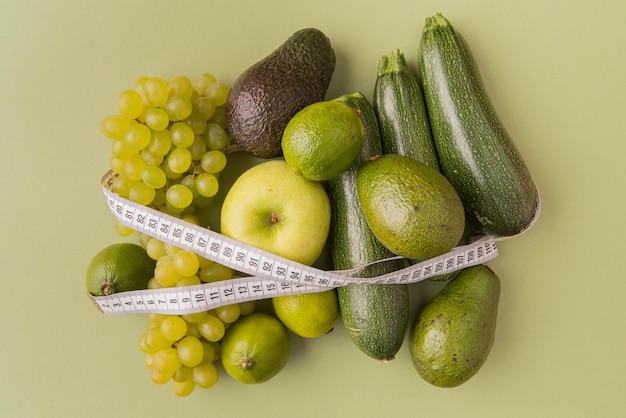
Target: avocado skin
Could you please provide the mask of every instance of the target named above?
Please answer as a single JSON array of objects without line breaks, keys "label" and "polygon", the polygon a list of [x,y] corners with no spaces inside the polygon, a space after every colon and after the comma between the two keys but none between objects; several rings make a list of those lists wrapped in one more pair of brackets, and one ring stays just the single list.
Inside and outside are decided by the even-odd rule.
[{"label": "avocado skin", "polygon": [[329,39],[317,28],[305,28],[296,32],[272,53],[243,72],[232,85],[226,104],[226,118],[227,128],[234,144],[247,153],[260,158],[274,158],[282,155],[281,143],[282,133],[289,120],[302,108],[324,99],[334,71],[336,58]]},{"label": "avocado skin", "polygon": [[500,291],[500,278],[486,265],[478,265],[465,269],[455,278],[421,310],[410,330],[410,354],[413,366],[423,379],[434,386],[449,388],[459,386],[474,376],[486,361],[494,340]]}]

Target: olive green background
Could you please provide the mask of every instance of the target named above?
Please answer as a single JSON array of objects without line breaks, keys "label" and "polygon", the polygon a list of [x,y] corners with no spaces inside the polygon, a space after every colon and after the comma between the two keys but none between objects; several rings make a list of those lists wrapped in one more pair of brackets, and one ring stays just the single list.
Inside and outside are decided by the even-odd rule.
[{"label": "olive green background", "polygon": [[[624,274],[626,131],[625,125],[626,5],[623,1],[399,1],[293,1],[19,1],[2,0],[0,34],[0,198],[1,206],[0,293],[0,417],[212,416],[217,417],[615,417],[624,415],[626,378],[626,278]],[[107,168],[111,144],[98,132],[100,118],[115,111],[115,98],[141,75],[194,77],[209,70],[228,83],[302,27],[318,27],[331,38],[338,60],[328,97],[359,90],[371,98],[379,56],[399,47],[415,69],[417,44],[425,18],[441,10],[469,42],[497,111],[524,157],[542,194],[543,210],[540,219],[528,233],[500,244],[500,257],[490,263],[503,282],[495,344],[484,367],[470,381],[454,389],[437,389],[421,380],[410,364],[406,342],[394,362],[379,365],[352,346],[340,322],[332,334],[316,340],[295,339],[289,365],[274,379],[257,387],[237,384],[224,373],[213,390],[196,390],[189,398],[175,398],[169,385],[161,387],[151,383],[136,342],[146,323],[142,316],[109,316],[99,313],[84,293],[84,270],[92,255],[106,245],[125,240],[117,236],[98,181]],[[413,313],[440,287],[435,283],[419,283],[412,287]]]}]

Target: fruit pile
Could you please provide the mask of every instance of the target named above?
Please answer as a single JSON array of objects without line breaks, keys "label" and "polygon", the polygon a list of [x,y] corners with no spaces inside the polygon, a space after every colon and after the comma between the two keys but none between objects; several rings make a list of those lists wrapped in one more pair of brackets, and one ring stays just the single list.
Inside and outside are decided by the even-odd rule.
[{"label": "fruit pile", "polygon": [[[324,100],[335,66],[335,54],[326,35],[314,28],[297,31],[271,54],[242,72],[230,88],[207,72],[194,83],[182,75],[167,82],[159,77],[143,77],[118,96],[118,113],[102,119],[101,132],[113,141],[110,168],[115,175],[110,190],[124,198],[198,226],[219,230],[224,236],[306,266],[312,266],[329,244],[334,270],[359,269],[351,276],[365,282],[309,293],[272,297],[271,312],[258,311],[254,300],[181,315],[149,314],[138,344],[155,384],[172,382],[174,394],[187,397],[197,387],[210,388],[218,381],[217,361],[232,378],[245,383],[261,383],[273,378],[286,365],[291,344],[290,333],[302,338],[318,338],[331,331],[339,317],[357,349],[382,363],[393,360],[410,328],[410,355],[417,373],[426,381],[440,387],[456,387],[471,378],[485,362],[494,340],[501,279],[487,265],[475,265],[431,279],[449,281],[443,290],[426,304],[409,327],[409,284],[375,284],[371,279],[444,254],[476,235],[509,238],[529,229],[539,213],[539,196],[527,168],[492,107],[466,43],[462,42],[448,20],[439,13],[426,19],[419,51],[419,78],[409,68],[400,50],[381,56],[371,104],[360,91]],[[87,289],[94,298],[131,290],[191,286],[228,280],[244,275],[235,269],[140,232],[139,244],[115,244],[95,255],[87,270]],[[228,165],[227,146],[262,161],[239,174],[221,202],[213,200],[220,188],[220,175]],[[219,223],[211,228],[202,213],[213,205],[221,205]],[[118,221],[115,230],[124,237],[136,232]]]}]

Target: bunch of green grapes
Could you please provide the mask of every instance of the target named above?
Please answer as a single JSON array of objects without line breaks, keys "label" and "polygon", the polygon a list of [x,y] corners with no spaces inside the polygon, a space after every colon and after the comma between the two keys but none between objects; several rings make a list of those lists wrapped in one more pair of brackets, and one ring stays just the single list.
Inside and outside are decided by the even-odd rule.
[{"label": "bunch of green grapes", "polygon": [[[232,304],[201,312],[181,315],[149,314],[147,322],[147,329],[139,338],[138,347],[145,355],[145,364],[150,371],[150,378],[155,383],[161,385],[171,381],[173,392],[179,396],[188,396],[197,387],[210,389],[218,380],[218,370],[214,363],[220,359],[220,342],[227,328],[242,316],[252,313],[255,308],[255,301]],[[157,239],[142,235],[141,240],[149,256],[158,261],[153,276],[149,283],[149,288],[156,288],[197,285],[206,282],[214,282],[232,278],[234,273],[232,269],[199,256],[190,251],[172,246]]]},{"label": "bunch of green grapes", "polygon": [[[117,175],[112,185],[112,190],[119,195],[140,204],[153,207],[165,213],[180,217],[194,212],[198,208],[205,208],[211,205],[213,197],[219,191],[219,174],[226,167],[227,159],[223,151],[230,141],[225,128],[224,107],[230,88],[210,73],[203,73],[194,84],[186,76],[178,76],[168,82],[161,78],[142,76],[137,80],[133,89],[124,90],[117,98],[117,113],[102,118],[100,128],[103,135],[112,140],[109,166]],[[116,228],[120,235],[130,235],[133,231],[117,223]]]}]

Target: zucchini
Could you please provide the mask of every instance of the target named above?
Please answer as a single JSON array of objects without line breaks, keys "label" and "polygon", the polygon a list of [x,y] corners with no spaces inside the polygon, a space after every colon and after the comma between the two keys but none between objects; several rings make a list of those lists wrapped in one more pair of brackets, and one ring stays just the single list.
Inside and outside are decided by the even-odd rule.
[{"label": "zucchini", "polygon": [[398,154],[410,157],[423,163],[440,172],[438,159],[434,146],[422,89],[418,78],[407,65],[404,54],[397,48],[389,54],[380,56],[374,91],[374,107],[380,126],[383,154]]},{"label": "zucchini", "polygon": [[499,119],[484,87],[476,64],[467,45],[444,16],[440,13],[426,19],[419,46],[419,69],[435,146],[443,173],[457,190],[465,207],[467,221],[480,232],[497,236],[511,236],[519,233],[530,225],[538,209],[538,192],[527,167],[515,145]]},{"label": "zucchini", "polygon": [[[372,106],[361,92],[340,96],[336,100],[341,101],[359,110],[365,127],[365,141],[360,154],[350,168],[338,177],[325,183],[332,208],[330,242],[334,268],[340,270],[362,267],[379,260],[395,256],[375,238],[369,227],[361,209],[356,188],[356,174],[359,167],[372,157],[382,153],[379,128],[375,113]],[[409,321],[409,292],[407,284],[354,284],[337,288],[342,321],[352,342],[365,354],[379,361],[385,361],[393,359],[403,343]],[[356,277],[373,277],[407,267],[407,262],[401,258],[370,265],[357,274]]]}]

